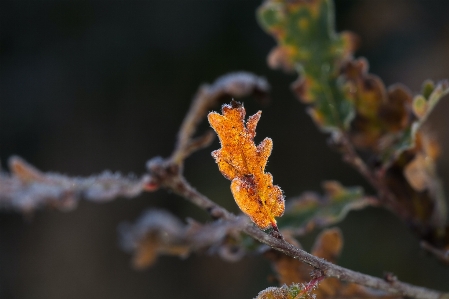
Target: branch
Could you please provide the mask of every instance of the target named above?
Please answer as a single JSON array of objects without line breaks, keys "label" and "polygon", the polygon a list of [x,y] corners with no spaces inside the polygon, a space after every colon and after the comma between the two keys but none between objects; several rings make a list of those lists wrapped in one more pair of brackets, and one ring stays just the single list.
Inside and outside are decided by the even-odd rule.
[{"label": "branch", "polygon": [[422,241],[421,244],[420,244],[423,249],[432,254],[439,260],[443,263],[449,265],[449,250],[445,250],[439,249],[433,246],[427,242],[426,241]]},{"label": "branch", "polygon": [[311,266],[323,272],[325,277],[334,277],[343,281],[351,282],[376,289],[385,291],[392,294],[398,294],[406,297],[428,299],[449,299],[449,293],[444,293],[416,286],[398,281],[391,282],[375,277],[344,268],[321,259],[310,254],[301,249],[295,247],[284,240],[277,239],[268,235],[251,225],[248,225],[244,228],[246,233],[259,241],[287,255],[294,257]]},{"label": "branch", "polygon": [[61,210],[70,210],[76,207],[78,201],[82,198],[95,202],[105,202],[110,201],[118,197],[135,197],[144,191],[144,187],[147,183],[148,176],[146,175],[139,178],[131,176],[124,177],[119,173],[113,173],[106,171],[100,174],[84,178],[82,177],[69,177],[64,175],[53,173],[44,173],[29,164],[22,159],[14,156],[9,159],[10,174],[0,172],[0,208],[16,210],[23,212],[30,212],[40,207],[48,206],[57,208]]},{"label": "branch", "polygon": [[[418,299],[449,299],[449,293],[444,293],[416,286],[398,281],[389,281],[350,270],[326,261],[292,245],[283,239],[277,238],[267,234],[259,229],[247,221],[243,228],[244,232],[255,239],[285,254],[296,258],[322,272],[325,277],[333,277],[344,281],[356,283],[365,286],[395,294]],[[175,168],[169,161],[158,158],[154,158],[148,164],[149,170],[153,179],[157,180],[159,184],[190,201],[201,208],[209,212],[213,218],[222,218],[228,220],[235,220],[236,216],[200,193],[189,184],[182,175],[179,168]]]},{"label": "branch", "polygon": [[[222,81],[238,85],[239,78],[228,75],[226,80],[218,81],[211,87],[201,87],[181,127],[178,137],[178,143],[171,158],[165,159],[158,157],[152,159],[146,164],[151,177],[148,190],[155,190],[158,186],[163,187],[177,194],[201,208],[205,210],[215,219],[235,220],[236,216],[214,202],[191,186],[182,175],[182,168],[184,160],[192,151],[192,137],[200,120],[205,116],[205,112],[217,101],[218,97],[226,92],[226,85]],[[343,281],[351,282],[390,293],[418,299],[449,299],[449,293],[443,293],[425,288],[412,285],[395,280],[385,280],[347,269],[328,262],[290,244],[280,235],[268,235],[248,221],[244,225],[242,230],[251,237],[285,254],[296,258],[322,272],[325,277],[334,277]],[[371,173],[367,167],[354,151],[349,151],[350,157],[360,159],[356,160],[364,164],[357,164],[377,185],[378,181],[371,177]],[[254,84],[256,76],[252,75],[251,84],[244,89],[247,94],[255,91]]]},{"label": "branch", "polygon": [[[83,198],[95,202],[107,202],[119,197],[136,197],[144,191],[152,191],[158,188],[146,175],[138,177],[105,171],[100,174],[87,177],[70,177],[65,175],[53,173],[44,173],[18,157],[10,157],[9,162],[10,174],[0,171],[0,208],[16,210],[22,212],[29,212],[41,207],[53,207],[63,210],[70,210],[76,207],[79,200]],[[251,94],[264,98],[270,88],[265,79],[246,72],[240,72],[223,76],[216,80],[214,84],[201,86],[186,117],[179,132],[177,145],[170,159],[172,166],[180,168],[185,158],[195,151],[210,144],[214,137],[211,131],[197,138],[193,138],[197,126],[200,120],[204,119],[207,112],[219,102],[227,97],[243,97]]]},{"label": "branch", "polygon": [[368,182],[374,189],[378,191],[378,199],[381,204],[390,209],[403,220],[405,220],[409,218],[407,211],[400,206],[397,201],[394,194],[390,190],[384,183],[380,176],[372,172],[372,171],[359,155],[350,141],[346,133],[341,132],[339,133],[334,133],[329,140],[333,143],[330,145],[336,147],[343,155],[343,161],[347,163],[356,169]]},{"label": "branch", "polygon": [[200,121],[204,119],[209,110],[215,107],[220,101],[230,97],[241,98],[249,95],[253,95],[260,98],[266,98],[270,87],[265,79],[248,72],[237,72],[228,74],[218,78],[212,85],[205,84],[200,87],[182,124],[179,132],[176,147],[170,159],[179,166],[187,156],[198,149],[209,145],[215,135],[211,131],[196,139],[192,138]]}]

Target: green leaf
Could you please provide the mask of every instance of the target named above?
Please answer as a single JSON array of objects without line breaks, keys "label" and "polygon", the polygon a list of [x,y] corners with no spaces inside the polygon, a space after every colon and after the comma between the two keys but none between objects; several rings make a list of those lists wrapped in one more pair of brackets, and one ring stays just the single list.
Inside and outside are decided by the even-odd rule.
[{"label": "green leaf", "polygon": [[384,168],[388,168],[393,163],[407,150],[412,150],[416,151],[416,145],[417,135],[438,102],[447,94],[449,94],[449,81],[445,80],[434,84],[434,82],[430,80],[426,80],[423,84],[421,93],[415,96],[412,102],[412,107],[411,107],[416,118],[398,134],[397,134],[395,139],[389,146],[385,146],[383,150],[380,154],[380,159],[383,163]]},{"label": "green leaf", "polygon": [[419,119],[421,124],[425,121],[433,109],[440,100],[442,98],[447,94],[449,94],[449,81],[447,80],[439,82],[435,85],[433,81],[427,79],[423,84],[421,94],[416,96],[413,101],[413,110],[415,114]]},{"label": "green leaf", "polygon": [[282,66],[287,69],[292,68],[300,73],[301,77],[294,87],[303,102],[311,104],[310,114],[321,128],[326,131],[342,128],[347,128],[354,115],[354,105],[346,96],[338,79],[340,66],[343,61],[351,56],[354,46],[353,37],[350,33],[336,34],[334,29],[333,8],[332,2],[327,0],[301,1],[290,1],[268,0],[258,9],[258,18],[263,28],[275,37],[279,45],[273,52],[269,59],[271,66],[276,67]]},{"label": "green leaf", "polygon": [[371,198],[365,197],[363,189],[359,187],[345,188],[337,182],[333,181],[328,181],[323,183],[323,187],[326,193],[323,197],[311,192],[305,193],[298,198],[287,201],[286,210],[283,217],[280,218],[278,222],[281,229],[293,230],[296,235],[303,235],[311,231],[316,228],[320,228],[332,225],[344,219],[349,211],[361,209],[370,206],[376,205],[377,201]]}]

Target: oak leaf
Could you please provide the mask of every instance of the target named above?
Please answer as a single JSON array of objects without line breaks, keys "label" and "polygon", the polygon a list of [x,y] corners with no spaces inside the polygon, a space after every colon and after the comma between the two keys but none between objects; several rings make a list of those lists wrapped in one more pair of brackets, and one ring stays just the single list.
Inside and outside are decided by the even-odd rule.
[{"label": "oak leaf", "polygon": [[191,219],[187,219],[187,224],[185,224],[172,214],[163,210],[149,210],[142,215],[135,223],[122,223],[119,227],[122,248],[126,251],[133,253],[133,266],[137,269],[144,269],[154,264],[160,255],[178,256],[182,258],[185,258],[194,252],[207,252],[212,254],[216,254],[226,261],[236,261],[243,257],[245,250],[240,244],[240,232],[248,219],[241,217],[231,220],[226,220],[220,219],[210,223],[202,224]]},{"label": "oak leaf", "polygon": [[288,231],[296,236],[304,235],[315,229],[333,225],[343,220],[350,211],[359,210],[371,206],[376,206],[378,203],[376,199],[364,195],[363,189],[359,187],[345,187],[336,181],[325,181],[322,185],[325,192],[324,196],[313,192],[305,192],[298,197],[287,200],[286,210],[283,217],[279,222],[279,226],[282,231]]},{"label": "oak leaf", "polygon": [[265,167],[272,150],[272,140],[266,137],[260,144],[256,146],[253,140],[256,134],[255,130],[258,122],[261,116],[261,111],[249,117],[245,125],[245,116],[246,112],[243,106],[239,103],[233,101],[230,105],[223,105],[222,110],[222,115],[215,112],[209,113],[208,118],[209,122],[218,135],[221,143],[221,149],[215,150],[212,154],[221,172],[227,179],[231,180],[231,189],[234,199],[241,210],[250,217],[253,222],[262,229],[266,229],[270,227],[277,228],[275,217],[279,217],[283,214],[285,207],[283,194],[280,188],[272,183],[273,179],[271,174],[264,172]]},{"label": "oak leaf", "polygon": [[342,63],[351,58],[356,47],[357,37],[350,32],[336,33],[333,15],[333,4],[331,0],[296,1],[278,0],[266,0],[258,10],[258,19],[262,27],[276,39],[278,45],[270,54],[268,60],[269,66],[273,68],[281,68],[288,71],[295,70],[299,72],[300,78],[295,82],[293,87],[302,102],[310,105],[308,111],[320,128],[326,131],[331,131],[342,128],[347,128],[354,116],[354,103],[345,94],[341,87],[339,72]]}]

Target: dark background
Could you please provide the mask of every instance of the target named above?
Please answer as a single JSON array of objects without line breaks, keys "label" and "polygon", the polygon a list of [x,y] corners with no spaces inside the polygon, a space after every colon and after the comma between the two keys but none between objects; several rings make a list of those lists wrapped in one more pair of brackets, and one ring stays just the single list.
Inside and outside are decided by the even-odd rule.
[{"label": "dark background", "polygon": [[[0,1],[0,158],[3,166],[11,155],[19,155],[42,170],[85,176],[107,169],[128,173],[143,174],[146,160],[156,155],[169,156],[173,147],[177,130],[199,85],[231,71],[246,70],[266,77],[272,85],[272,102],[263,108],[251,99],[245,102],[249,114],[264,109],[256,140],[269,135],[275,142],[268,169],[289,198],[307,190],[319,191],[321,180],[337,179],[346,185],[361,185],[372,192],[358,174],[340,161],[340,156],[327,148],[325,135],[319,133],[302,106],[289,91],[289,85],[296,77],[271,70],[266,66],[266,56],[274,44],[274,40],[260,29],[255,19],[255,11],[260,1],[166,1],[4,1]],[[72,212],[40,211],[30,218],[3,210],[0,215],[0,298],[251,298],[268,285],[269,265],[260,257],[249,257],[237,263],[227,263],[210,256],[192,256],[185,260],[174,257],[162,257],[151,269],[140,272],[130,268],[130,256],[119,249],[116,227],[121,221],[133,221],[148,207],[163,207],[184,218],[188,216],[201,220],[207,220],[205,213],[175,195],[160,191],[129,200],[121,199],[102,205],[83,202]],[[416,94],[425,78],[440,79],[449,77],[449,2],[442,0],[336,0],[338,30],[352,30],[361,36],[362,45],[357,54],[366,56],[371,64],[371,72],[381,76],[388,85],[397,82],[405,83]],[[384,271],[394,272],[401,280],[449,292],[449,270],[418,249],[418,241],[395,217],[380,208],[351,213],[341,225],[346,244],[339,264],[380,277]],[[232,211],[237,211],[229,190],[229,182],[222,177],[210,156],[210,151],[219,147],[216,141],[212,147],[195,154],[186,161],[185,174],[195,187]],[[442,127],[449,108],[447,104],[440,109]],[[314,236],[300,241],[309,249]]]}]

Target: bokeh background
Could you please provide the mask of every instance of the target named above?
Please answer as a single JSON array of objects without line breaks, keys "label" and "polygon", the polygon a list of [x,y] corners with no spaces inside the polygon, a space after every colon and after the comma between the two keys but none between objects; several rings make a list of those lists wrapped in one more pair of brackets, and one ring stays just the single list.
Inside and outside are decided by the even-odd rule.
[{"label": "bokeh background", "polygon": [[[4,168],[10,155],[19,155],[42,170],[85,176],[106,170],[143,174],[146,160],[157,155],[168,156],[173,147],[177,130],[198,86],[230,71],[247,70],[266,77],[272,86],[271,103],[263,107],[250,99],[244,101],[249,114],[264,109],[257,139],[269,136],[274,140],[274,150],[267,169],[290,198],[307,190],[319,191],[322,180],[337,179],[347,186],[363,185],[369,193],[373,191],[355,171],[341,162],[340,156],[326,147],[326,136],[319,132],[288,88],[295,76],[271,70],[266,66],[266,56],[275,42],[259,28],[254,13],[261,1],[224,0],[84,1],[20,1],[2,0],[0,4],[0,158]],[[260,257],[252,256],[236,263],[228,263],[212,256],[192,256],[184,260],[174,257],[162,257],[150,270],[136,271],[130,267],[130,256],[118,247],[117,226],[121,221],[133,221],[146,209],[153,207],[165,208],[180,216],[207,221],[205,213],[178,197],[162,190],[130,200],[121,199],[105,204],[82,203],[72,212],[40,211],[29,217],[6,211],[0,212],[0,298],[194,298],[252,298],[269,285],[270,265]],[[416,94],[425,78],[440,79],[449,77],[449,2],[444,0],[336,0],[338,30],[351,30],[360,35],[362,44],[357,54],[369,58],[372,73],[380,75],[387,85],[397,82],[405,83]],[[449,292],[449,268],[441,265],[418,248],[418,241],[392,214],[380,209],[368,209],[360,212],[352,212],[341,225],[345,239],[345,246],[340,265],[378,276],[389,270],[405,281]],[[232,211],[237,211],[229,190],[229,183],[218,171],[210,155],[210,150],[218,148],[217,140],[211,148],[196,153],[187,160],[184,173],[195,187]],[[449,105],[441,105],[437,129],[447,135]],[[300,241],[308,249],[314,239],[313,235]],[[442,174],[449,173],[443,163]]]}]

